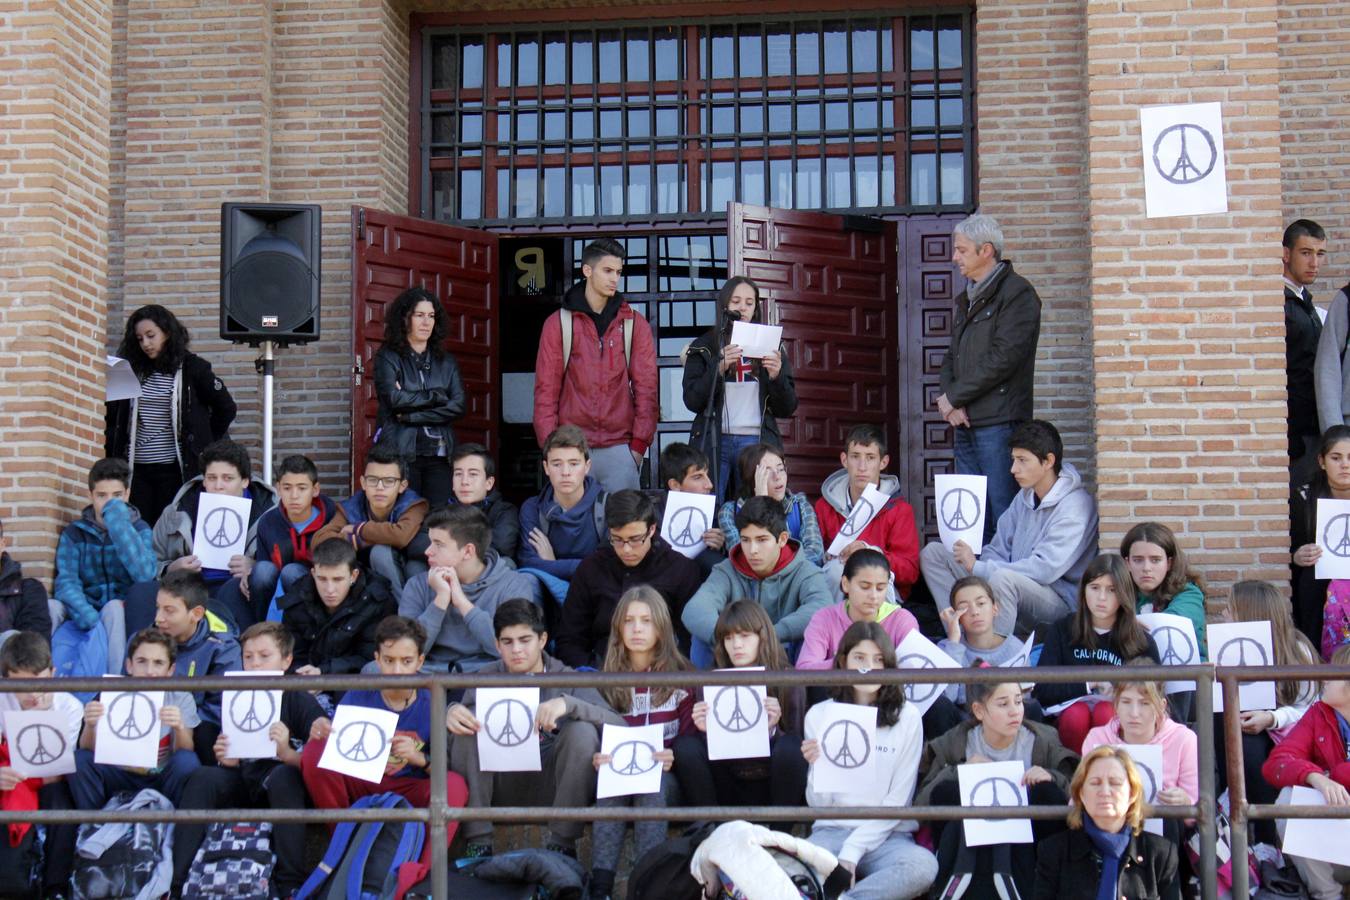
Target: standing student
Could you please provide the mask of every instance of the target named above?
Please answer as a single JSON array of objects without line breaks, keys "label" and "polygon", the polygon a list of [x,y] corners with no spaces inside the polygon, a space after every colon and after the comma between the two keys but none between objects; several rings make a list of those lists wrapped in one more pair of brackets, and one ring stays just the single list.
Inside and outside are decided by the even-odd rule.
[{"label": "standing student", "polygon": [[[808,840],[830,851],[853,876],[853,884],[844,896],[857,900],[905,900],[923,895],[938,875],[935,855],[914,842],[915,821],[894,819],[866,820],[829,818],[830,808],[861,806],[907,807],[912,803],[923,744],[921,718],[913,704],[906,703],[900,685],[851,685],[836,688],[832,698],[812,707],[806,714],[802,754],[811,766],[806,793],[807,804],[820,810]],[[876,766],[874,778],[847,792],[823,792],[815,786],[816,762],[822,757],[821,739],[835,703],[875,706],[878,712],[875,738]],[[835,659],[834,669],[862,671],[896,667],[895,650],[886,631],[875,622],[857,622],[845,632]]]},{"label": "standing student", "polygon": [[[1315,364],[1323,325],[1323,314],[1314,304],[1308,287],[1316,281],[1327,254],[1327,234],[1319,224],[1307,219],[1297,219],[1285,229],[1282,242],[1287,401],[1287,428],[1292,486],[1302,484],[1312,474],[1313,456],[1321,430],[1316,392]],[[1328,424],[1341,422],[1336,418]]]},{"label": "standing student", "polygon": [[548,317],[540,336],[537,356],[533,426],[541,448],[560,425],[572,424],[582,429],[591,451],[595,479],[607,491],[640,487],[640,472],[643,460],[653,440],[659,416],[659,390],[655,348],[649,322],[625,302],[618,289],[626,255],[622,244],[604,237],[587,245],[582,253],[581,280],[567,290],[561,309]]},{"label": "standing student", "polygon": [[1319,428],[1324,432],[1333,426],[1350,424],[1350,368],[1343,359],[1350,344],[1350,283],[1337,291],[1329,304],[1318,341],[1314,365],[1314,386],[1317,403]]},{"label": "standing student", "polygon": [[[710,704],[701,700],[693,705],[692,719],[697,730],[675,739],[675,765],[684,804],[694,806],[801,806],[807,779],[807,765],[800,749],[807,694],[803,688],[769,688],[763,704],[770,735],[769,756],[762,758],[710,761],[706,735]],[[764,609],[750,600],[738,600],[721,611],[715,633],[714,662],[717,669],[759,668],[768,671],[780,671],[792,668]]]},{"label": "standing student", "polygon": [[[1136,619],[1133,601],[1134,588],[1127,565],[1118,555],[1104,554],[1091,561],[1084,573],[1080,585],[1077,610],[1053,624],[1046,632],[1038,666],[1122,666],[1132,659],[1145,655],[1157,664],[1158,656],[1153,640]],[[1083,683],[1040,683],[1033,689],[1037,701],[1047,708],[1092,693],[1103,698],[1094,705],[1086,700],[1079,700],[1058,714],[1058,729],[1062,743],[1075,753],[1080,752],[1085,737],[1092,726],[1105,724],[1111,720],[1110,683],[1102,682],[1090,685]]]},{"label": "standing student", "polygon": [[1350,425],[1334,425],[1322,437],[1317,452],[1317,469],[1309,481],[1296,489],[1291,500],[1292,604],[1294,621],[1301,632],[1315,645],[1321,643],[1326,623],[1324,613],[1331,580],[1317,578],[1315,568],[1322,553],[1317,537],[1316,517],[1318,501],[1325,499],[1350,500]]},{"label": "standing student", "polygon": [[459,444],[451,456],[453,503],[477,507],[485,516],[492,531],[492,546],[502,558],[513,560],[517,553],[520,538],[519,511],[516,505],[505,499],[495,487],[496,462],[482,444]]},{"label": "standing student", "polygon": [[285,457],[278,468],[275,485],[279,496],[279,505],[264,513],[258,522],[256,560],[249,576],[240,586],[248,585],[244,595],[252,600],[257,620],[264,620],[275,595],[279,596],[308,575],[313,564],[313,543],[320,530],[336,515],[336,504],[321,492],[317,468],[310,458],[297,454]]},{"label": "standing student", "polygon": [[786,462],[780,450],[766,444],[750,444],[742,450],[738,459],[739,476],[736,497],[723,504],[718,516],[718,524],[726,537],[726,546],[733,549],[741,538],[735,523],[736,514],[747,499],[759,496],[769,497],[783,505],[789,535],[800,543],[804,557],[813,564],[821,565],[824,560],[825,548],[815,512],[805,493],[788,491]]},{"label": "standing student", "polygon": [[685,357],[682,384],[684,406],[694,414],[688,443],[717,459],[717,496],[739,495],[745,481],[737,476],[739,455],[747,447],[760,442],[782,451],[782,440],[777,418],[789,418],[796,412],[797,400],[791,366],[781,346],[759,360],[741,356],[742,348],[731,341],[732,326],[739,321],[763,325],[763,311],[758,284],[746,276],[733,276],[723,286],[718,296],[716,326],[691,344]]},{"label": "standing student", "polygon": [[408,460],[408,485],[434,508],[445,505],[451,493],[450,459],[455,447],[453,423],[466,409],[465,391],[456,360],[444,347],[448,331],[445,313],[437,296],[422,287],[411,287],[397,296],[386,313],[384,343],[375,358],[375,381],[378,406],[378,428],[375,444]]},{"label": "standing student", "polygon": [[142,387],[139,398],[107,403],[106,455],[128,460],[132,468],[131,501],[146,522],[155,522],[183,484],[202,472],[197,460],[207,446],[226,437],[237,410],[230,393],[207,361],[189,351],[190,335],[174,314],[159,304],[139,307],[128,320],[117,355],[128,360]]},{"label": "standing student", "polygon": [[[661,595],[650,587],[636,586],[625,593],[614,613],[610,643],[603,672],[662,672],[687,671],[693,667],[678,649],[671,615]],[[661,789],[658,793],[607,798],[596,801],[600,808],[628,807],[659,808],[674,805],[677,798],[677,783],[671,771],[675,759],[671,748],[678,736],[692,732],[693,690],[685,688],[607,687],[601,691],[610,707],[622,716],[628,726],[662,725],[664,747],[652,756],[662,765]],[[624,821],[596,821],[592,828],[592,868],[588,896],[594,900],[607,900],[611,896],[626,826]],[[634,823],[634,858],[638,858],[667,837],[667,822],[646,820]],[[596,753],[592,762],[597,771],[611,760],[608,754]]]},{"label": "standing student", "polygon": [[1126,560],[1136,591],[1136,613],[1165,613],[1184,617],[1192,621],[1201,661],[1207,658],[1205,599],[1201,575],[1190,567],[1171,530],[1161,523],[1145,522],[1131,528],[1121,542],[1121,556]]}]

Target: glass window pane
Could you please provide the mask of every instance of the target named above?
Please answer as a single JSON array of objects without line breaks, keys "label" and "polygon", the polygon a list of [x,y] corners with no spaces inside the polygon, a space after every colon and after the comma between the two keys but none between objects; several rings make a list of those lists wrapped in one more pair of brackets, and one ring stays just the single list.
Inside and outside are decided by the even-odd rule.
[{"label": "glass window pane", "polygon": [[872,99],[863,101],[855,101],[853,105],[853,128],[860,131],[868,131],[875,130],[878,126],[878,103]]},{"label": "glass window pane", "polygon": [[851,185],[849,159],[845,157],[831,157],[826,160],[827,194],[825,206],[829,208],[843,208],[851,206]]},{"label": "glass window pane", "polygon": [[656,112],[656,135],[666,137],[679,137],[679,111],[674,108],[658,108]]},{"label": "glass window pane", "polygon": [[518,38],[516,49],[517,55],[517,85],[525,85],[530,86],[537,85],[539,80],[539,44],[537,35],[526,35]]},{"label": "glass window pane", "polygon": [[596,204],[596,189],[594,171],[590,166],[572,168],[571,173],[571,207],[570,214],[574,216],[595,216]]},{"label": "glass window pane", "polygon": [[856,73],[877,72],[877,60],[878,34],[875,27],[859,25],[851,32],[852,58],[852,71]]},{"label": "glass window pane", "polygon": [[873,207],[878,205],[878,165],[876,156],[857,157],[854,162],[855,178],[854,184],[855,190],[855,204],[860,207]]},{"label": "glass window pane", "polygon": [[590,34],[582,34],[572,37],[572,50],[571,81],[575,84],[588,84],[592,83],[593,65],[593,46]]},{"label": "glass window pane", "polygon": [[849,57],[848,53],[849,45],[847,24],[843,22],[830,22],[825,24],[824,43],[825,72],[829,74],[848,72]]},{"label": "glass window pane", "polygon": [[497,209],[497,218],[509,218],[511,214],[510,188],[511,184],[509,168],[502,168],[497,170],[496,175]]},{"label": "glass window pane", "polygon": [[710,70],[712,78],[734,78],[735,45],[732,26],[720,25],[711,29],[711,53]]},{"label": "glass window pane", "polygon": [[533,142],[538,140],[538,113],[534,111],[518,112],[516,119],[516,142]]},{"label": "glass window pane", "polygon": [[801,132],[817,132],[821,130],[821,104],[817,102],[797,103],[797,130]]},{"label": "glass window pane", "polygon": [[849,108],[849,103],[842,101],[826,102],[826,129],[833,131],[846,130],[849,126],[848,118]]},{"label": "glass window pane", "polygon": [[735,132],[735,108],[730,106],[715,106],[712,110],[712,132],[716,134],[730,134]]},{"label": "glass window pane", "polygon": [[480,113],[466,114],[460,116],[460,138],[462,143],[475,144],[481,143],[483,138],[483,118]]},{"label": "glass window pane", "polygon": [[497,44],[496,50],[497,54],[497,86],[506,87],[511,85],[513,62],[512,47],[509,37],[500,40]]},{"label": "glass window pane", "polygon": [[431,143],[436,144],[448,144],[453,142],[453,114],[436,114],[431,116]]},{"label": "glass window pane", "polygon": [[649,56],[650,44],[646,29],[630,29],[626,35],[625,46],[627,70],[625,77],[627,81],[650,81],[650,61]]},{"label": "glass window pane", "polygon": [[894,67],[893,52],[893,34],[888,22],[887,27],[882,28],[880,41],[881,55],[880,71],[887,72],[892,71]]},{"label": "glass window pane", "polygon": [[768,25],[766,29],[766,45],[768,62],[766,74],[771,77],[778,76],[786,76],[791,74],[792,56],[792,43],[790,25]]},{"label": "glass window pane", "polygon": [[911,205],[934,205],[937,201],[937,172],[935,155],[930,153],[912,154],[910,164],[911,169],[910,200]]},{"label": "glass window pane", "polygon": [[797,33],[795,37],[796,49],[796,67],[798,75],[818,75],[820,70],[819,59],[819,33],[813,30],[804,30]]},{"label": "glass window pane", "polygon": [[618,165],[603,165],[601,169],[601,215],[623,215],[624,190],[623,181],[623,167]]},{"label": "glass window pane", "polygon": [[650,121],[652,112],[649,107],[629,108],[627,119],[627,137],[632,138],[648,138],[651,134]]},{"label": "glass window pane", "polygon": [[497,142],[504,143],[510,142],[511,138],[511,128],[512,116],[508,113],[499,113],[496,117]]},{"label": "glass window pane", "polygon": [[812,209],[821,207],[821,160],[817,158],[797,159],[796,170],[796,184],[795,208],[802,209]]},{"label": "glass window pane", "polygon": [[566,201],[566,187],[565,180],[566,170],[561,168],[549,168],[544,171],[542,214],[547,217],[563,217],[566,213],[565,207]]},{"label": "glass window pane", "polygon": [[658,164],[657,169],[657,213],[679,213],[682,208],[681,203],[683,196],[683,180],[680,173],[681,167],[677,164]]},{"label": "glass window pane", "polygon": [[777,208],[792,208],[792,165],[790,160],[771,160],[770,165],[770,205]]},{"label": "glass window pane", "polygon": [[882,159],[882,170],[880,206],[894,206],[896,202],[895,158],[888,153]]},{"label": "glass window pane", "polygon": [[673,81],[679,79],[679,50],[675,26],[658,27],[655,39],[655,51],[656,65],[655,78],[659,81]]},{"label": "glass window pane", "polygon": [[932,129],[935,124],[935,101],[931,98],[916,98],[911,101],[910,125],[912,129]]},{"label": "glass window pane", "polygon": [[621,51],[619,31],[614,30],[598,32],[598,79],[601,83],[618,81],[621,77]]},{"label": "glass window pane", "polygon": [[475,169],[462,169],[459,174],[460,191],[459,196],[459,217],[466,219],[477,219],[483,216],[482,202],[482,171]]},{"label": "glass window pane", "polygon": [[622,139],[622,111],[618,109],[601,109],[600,114],[600,129],[599,134],[602,140]]},{"label": "glass window pane", "polygon": [[526,169],[517,169],[515,173],[516,186],[515,207],[515,218],[533,218],[539,214],[539,207],[538,188],[539,180],[537,171],[531,167]]},{"label": "glass window pane", "polygon": [[959,151],[949,151],[942,154],[941,159],[941,190],[942,204],[961,204],[964,200],[964,154]]},{"label": "glass window pane", "polygon": [[758,31],[752,27],[742,26],[738,39],[739,74],[741,78],[762,78],[762,38]]},{"label": "glass window pane", "polygon": [[941,124],[945,128],[962,125],[963,120],[963,105],[961,97],[942,97],[939,101]]},{"label": "glass window pane", "polygon": [[636,164],[628,166],[628,184],[627,189],[628,205],[627,212],[631,215],[647,215],[651,209],[651,167],[646,164]]},{"label": "glass window pane", "polygon": [[454,37],[438,37],[431,40],[430,50],[431,60],[431,90],[451,88],[455,86],[455,62],[457,55],[457,43]]},{"label": "glass window pane", "polygon": [[931,70],[933,66],[933,31],[929,28],[920,28],[916,27],[911,31],[910,52],[910,69],[915,71],[922,70]]},{"label": "glass window pane", "polygon": [[682,386],[683,370],[681,366],[660,367],[660,405],[662,421],[692,421],[695,415],[688,410],[684,403]]},{"label": "glass window pane", "polygon": [[958,69],[962,67],[962,37],[959,17],[951,16],[944,16],[939,19],[938,46],[938,67],[945,69]]},{"label": "glass window pane", "polygon": [[453,206],[454,200],[452,187],[453,181],[453,172],[441,171],[432,173],[431,177],[432,191],[432,219],[440,221],[449,221],[455,218]]},{"label": "glass window pane", "polygon": [[595,137],[594,126],[595,110],[587,108],[583,108],[572,111],[572,136],[573,140],[589,141]]},{"label": "glass window pane", "polygon": [[714,162],[711,167],[711,177],[710,200],[706,209],[710,212],[725,212],[728,203],[734,200],[735,185],[734,181],[735,173],[735,164],[731,162]]},{"label": "glass window pane", "polygon": [[764,113],[763,106],[757,103],[740,106],[740,133],[745,134],[756,134],[764,131]]},{"label": "glass window pane", "polygon": [[[769,104],[769,131],[776,133],[791,133],[792,129],[792,108],[790,104]],[[799,126],[799,130],[804,126]]]},{"label": "glass window pane", "polygon": [[484,49],[480,40],[472,40],[463,44],[461,48],[461,88],[466,89],[481,89],[483,85],[484,67]]},{"label": "glass window pane", "polygon": [[544,132],[546,141],[561,141],[566,139],[566,113],[559,111],[549,111],[544,114],[545,124]]},{"label": "glass window pane", "polygon": [[544,83],[548,85],[562,84],[566,82],[566,39],[564,34],[556,32],[545,35],[544,42]]},{"label": "glass window pane", "polygon": [[745,203],[756,205],[764,205],[765,199],[765,165],[763,160],[742,160],[741,165],[741,183],[740,200]]}]

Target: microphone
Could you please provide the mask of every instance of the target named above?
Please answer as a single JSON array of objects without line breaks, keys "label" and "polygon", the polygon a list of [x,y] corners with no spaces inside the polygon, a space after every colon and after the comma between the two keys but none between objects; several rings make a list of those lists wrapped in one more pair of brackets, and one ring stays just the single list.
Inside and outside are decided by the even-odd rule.
[{"label": "microphone", "polygon": [[729,340],[735,323],[742,320],[739,311],[733,310],[724,310],[723,325],[723,336],[725,340]]}]

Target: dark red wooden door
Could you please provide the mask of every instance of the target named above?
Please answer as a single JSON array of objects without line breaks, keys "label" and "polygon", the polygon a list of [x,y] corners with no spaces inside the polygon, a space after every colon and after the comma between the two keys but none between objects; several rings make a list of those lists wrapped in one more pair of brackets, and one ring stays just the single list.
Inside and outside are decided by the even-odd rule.
[{"label": "dark red wooden door", "polygon": [[897,367],[898,328],[896,222],[731,204],[729,212],[729,274],[744,274],[756,280],[768,302],[768,321],[784,325],[784,340],[796,380],[799,408],[794,418],[781,422],[793,488],[816,496],[825,477],[837,469],[844,436],[853,425],[865,422],[882,426],[894,456],[899,446],[900,393],[908,381]]},{"label": "dark red wooden door", "polygon": [[455,356],[462,374],[466,393],[466,413],[454,426],[460,442],[479,442],[495,453],[498,448],[499,393],[498,238],[489,232],[451,226],[365,207],[353,207],[352,338],[356,368],[352,397],[352,479],[359,478],[376,426],[377,411],[372,362],[384,339],[384,310],[401,291],[413,286],[423,286],[441,298],[450,329],[445,346]]},{"label": "dark red wooden door", "polygon": [[952,260],[952,228],[963,216],[942,217],[912,217],[901,222],[900,255],[903,275],[899,353],[900,370],[914,381],[902,394],[903,448],[899,460],[901,478],[908,497],[920,515],[919,527],[933,539],[938,539],[934,509],[934,474],[954,472],[952,431],[937,410],[936,399],[940,394],[940,370],[951,339],[955,297],[965,282]]}]

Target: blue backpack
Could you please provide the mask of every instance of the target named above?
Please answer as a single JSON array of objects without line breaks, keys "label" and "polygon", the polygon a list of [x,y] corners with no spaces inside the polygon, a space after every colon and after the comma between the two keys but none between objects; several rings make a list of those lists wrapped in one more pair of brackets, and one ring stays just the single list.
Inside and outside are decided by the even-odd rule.
[{"label": "blue backpack", "polygon": [[[407,863],[419,863],[426,834],[425,824],[420,822],[342,822],[337,826],[322,861],[296,894],[294,900],[321,898],[325,900],[392,900],[396,895],[401,869]],[[360,798],[352,805],[353,809],[373,808],[386,809],[411,808],[411,804],[399,794],[388,792]]]}]

